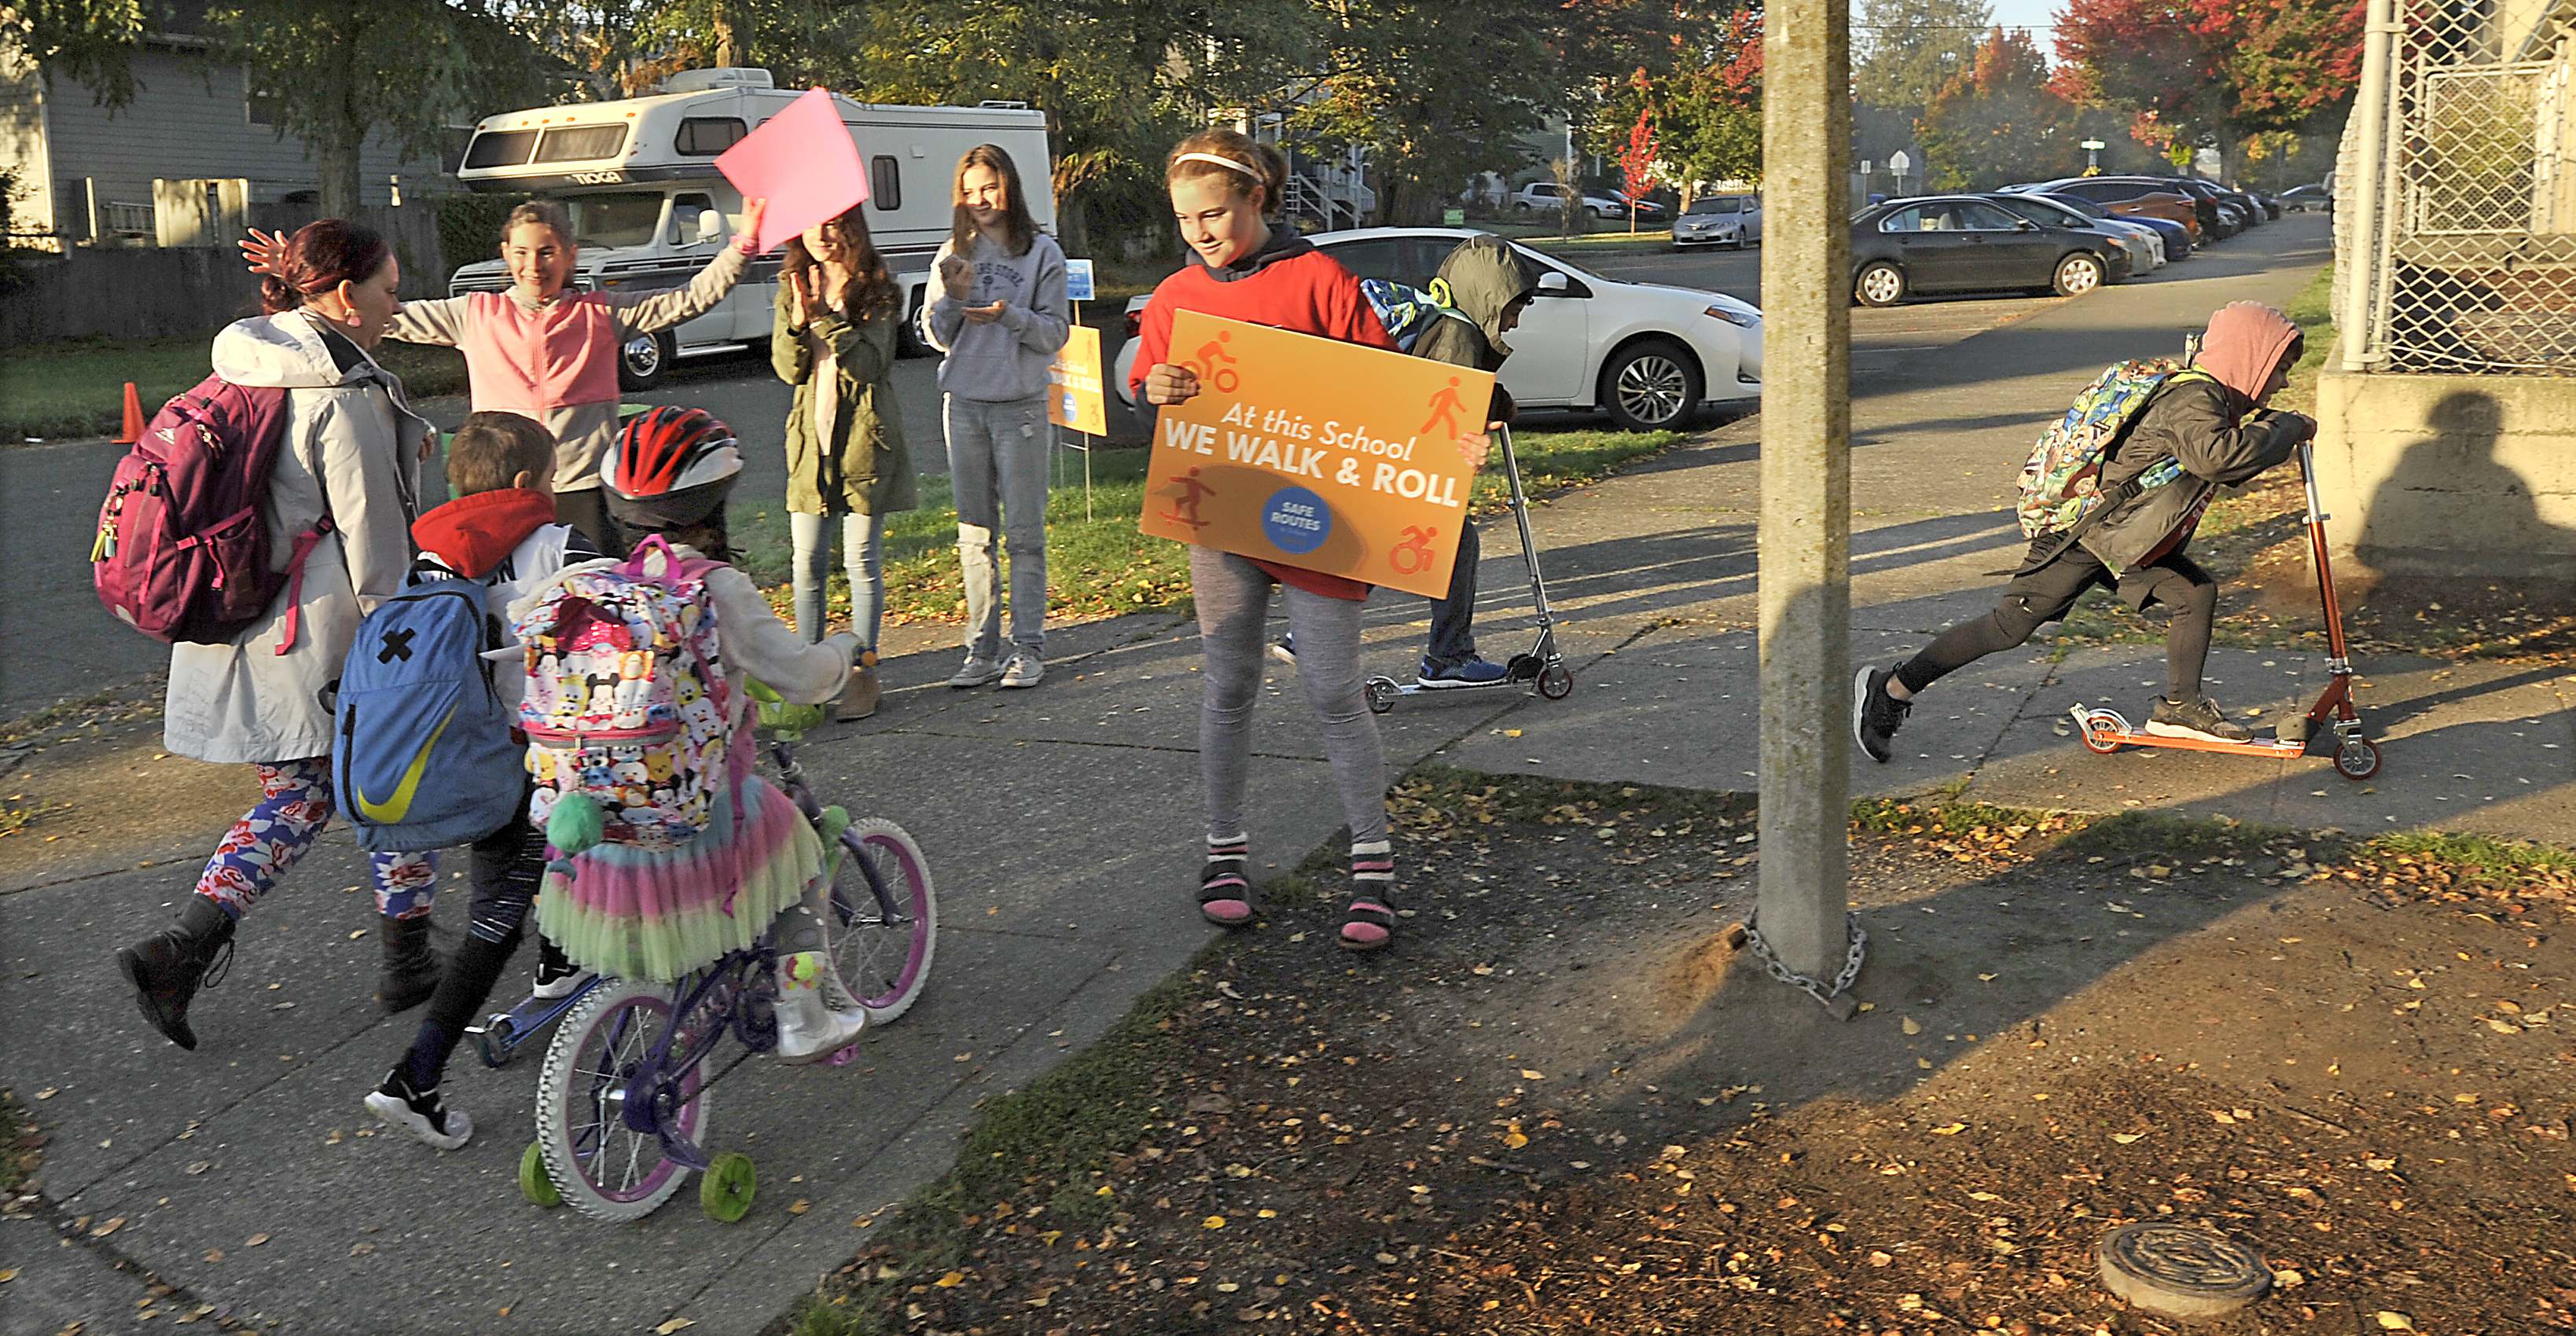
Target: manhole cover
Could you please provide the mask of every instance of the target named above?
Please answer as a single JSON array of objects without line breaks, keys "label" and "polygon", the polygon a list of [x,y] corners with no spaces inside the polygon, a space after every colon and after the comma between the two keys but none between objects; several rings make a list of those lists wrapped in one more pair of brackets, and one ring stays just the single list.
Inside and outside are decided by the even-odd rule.
[{"label": "manhole cover", "polygon": [[2097,1249],[2101,1280],[2112,1293],[2145,1310],[2178,1318],[2216,1317],[2241,1308],[2266,1294],[2271,1284],[2271,1271],[2258,1252],[2209,1231],[2169,1224],[2143,1223],[2124,1227],[2104,1237]]}]

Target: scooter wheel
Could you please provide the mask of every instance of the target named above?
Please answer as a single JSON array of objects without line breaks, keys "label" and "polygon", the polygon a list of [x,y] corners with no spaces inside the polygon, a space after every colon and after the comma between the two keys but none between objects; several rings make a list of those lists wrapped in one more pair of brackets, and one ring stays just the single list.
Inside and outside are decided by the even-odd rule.
[{"label": "scooter wheel", "polygon": [[756,1172],[751,1156],[733,1151],[717,1157],[703,1176],[701,1186],[701,1207],[709,1217],[725,1223],[737,1222],[750,1211],[756,1191]]},{"label": "scooter wheel", "polygon": [[1562,700],[1570,694],[1574,687],[1573,673],[1561,664],[1551,664],[1541,671],[1537,680],[1538,692],[1549,700]]},{"label": "scooter wheel", "polygon": [[2366,780],[2377,773],[2382,763],[2382,753],[2376,744],[2366,739],[2356,737],[2344,741],[2337,749],[2334,762],[2337,772],[2349,780],[2358,781]]},{"label": "scooter wheel", "polygon": [[509,1062],[515,1055],[515,1025],[510,1022],[507,1013],[502,1013],[487,1020],[484,1032],[477,1037],[477,1049],[481,1060],[488,1068],[498,1068]]},{"label": "scooter wheel", "polygon": [[2108,723],[2088,722],[2084,727],[2082,738],[2085,747],[2094,754],[2109,755],[2114,753],[2122,746],[2119,733]]},{"label": "scooter wheel", "polygon": [[1391,679],[1383,677],[1373,677],[1367,680],[1364,689],[1369,709],[1375,714],[1386,714],[1392,710],[1399,693],[1398,685]]},{"label": "scooter wheel", "polygon": [[523,1195],[528,1201],[541,1207],[551,1208],[561,1206],[563,1201],[559,1191],[550,1176],[543,1160],[541,1147],[532,1141],[524,1150],[518,1169],[518,1185]]}]

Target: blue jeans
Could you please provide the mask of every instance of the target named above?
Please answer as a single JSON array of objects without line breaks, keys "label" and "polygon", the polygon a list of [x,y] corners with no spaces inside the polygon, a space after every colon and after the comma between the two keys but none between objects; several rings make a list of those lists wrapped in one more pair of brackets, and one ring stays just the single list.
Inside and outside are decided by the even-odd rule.
[{"label": "blue jeans", "polygon": [[966,603],[966,648],[970,658],[1000,660],[1003,574],[995,552],[995,530],[1000,529],[1007,553],[1011,641],[1015,647],[1041,653],[1048,600],[1045,517],[1050,439],[1043,398],[984,402],[951,395],[945,396],[944,417],[951,478],[958,518],[958,545]]},{"label": "blue jeans", "polygon": [[[867,647],[878,644],[884,595],[880,558],[885,516],[850,513],[841,515],[843,557],[852,591],[851,627]],[[824,540],[826,523],[834,517],[791,512],[793,613],[797,633],[811,644],[825,639],[825,590],[833,560]]]},{"label": "blue jeans", "polygon": [[1431,599],[1431,628],[1424,661],[1437,671],[1453,668],[1478,658],[1472,625],[1477,588],[1477,568],[1480,557],[1480,540],[1475,524],[1462,518],[1457,555],[1447,597]]}]

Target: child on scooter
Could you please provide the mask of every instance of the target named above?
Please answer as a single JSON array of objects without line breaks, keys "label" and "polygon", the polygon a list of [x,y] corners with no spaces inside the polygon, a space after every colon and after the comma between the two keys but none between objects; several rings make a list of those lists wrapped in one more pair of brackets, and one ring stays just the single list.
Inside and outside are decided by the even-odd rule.
[{"label": "child on scooter", "polygon": [[1984,617],[1956,625],[1893,670],[1862,666],[1854,678],[1852,720],[1855,741],[1874,761],[1884,762],[1916,696],[1936,680],[1989,654],[2022,645],[2040,626],[2063,618],[2087,590],[2107,587],[2137,610],[2161,602],[2172,611],[2166,639],[2168,684],[2146,724],[2149,734],[2238,742],[2252,737],[2200,691],[2214,618],[2216,581],[2183,552],[2219,486],[2240,485],[2286,459],[2316,432],[2312,418],[2267,408],[2303,352],[2303,334],[2283,313],[2258,303],[2237,301],[2214,313],[2193,365],[2159,385],[2103,465],[2096,484],[2102,493],[2119,489],[2168,456],[2180,463],[2180,478],[2117,503],[2072,544],[2050,534],[2037,537],[2000,603]]}]

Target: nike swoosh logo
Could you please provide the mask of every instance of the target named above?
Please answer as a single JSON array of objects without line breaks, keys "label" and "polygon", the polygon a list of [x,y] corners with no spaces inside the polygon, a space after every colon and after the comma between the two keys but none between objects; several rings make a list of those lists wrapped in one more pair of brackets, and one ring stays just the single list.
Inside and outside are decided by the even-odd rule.
[{"label": "nike swoosh logo", "polygon": [[429,753],[454,717],[457,707],[452,707],[415,756],[390,800],[382,804],[370,802],[353,776],[350,787],[361,813],[371,820],[381,824],[396,824],[404,819],[413,800],[429,759]]}]

